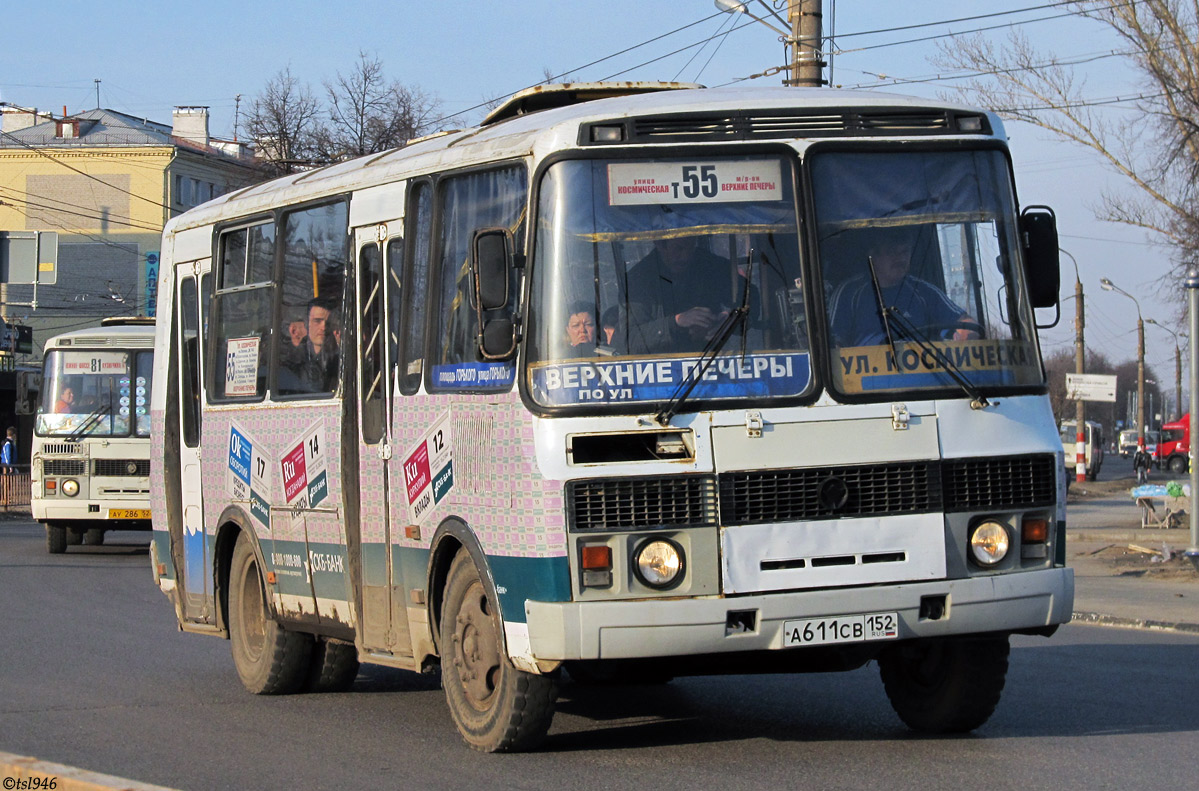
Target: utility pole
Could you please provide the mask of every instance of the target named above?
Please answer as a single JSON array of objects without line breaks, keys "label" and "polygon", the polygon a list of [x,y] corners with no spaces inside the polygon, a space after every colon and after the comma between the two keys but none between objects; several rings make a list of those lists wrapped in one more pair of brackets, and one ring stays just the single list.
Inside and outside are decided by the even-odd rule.
[{"label": "utility pole", "polygon": [[[1075,293],[1076,315],[1075,321],[1076,335],[1076,374],[1085,374],[1085,351],[1084,334],[1085,316],[1083,288],[1077,262],[1073,255],[1059,247],[1059,252],[1069,257],[1074,266],[1076,275]],[[1083,399],[1076,398],[1076,481],[1081,483],[1086,481],[1086,440],[1087,440],[1085,403]]]},{"label": "utility pole", "polygon": [[791,77],[786,83],[793,86],[810,87],[819,87],[824,84],[823,73],[824,62],[821,58],[822,50],[822,0],[788,0],[788,18],[791,25],[791,48],[792,52]]},{"label": "utility pole", "polygon": [[[1083,483],[1086,479],[1086,441],[1087,437],[1086,422],[1085,401],[1081,398],[1077,398],[1076,403],[1076,482]],[[1083,288],[1080,278],[1076,275],[1075,295],[1076,307],[1076,373],[1085,374],[1084,315]]]},{"label": "utility pole", "polygon": [[96,94],[96,109],[100,109],[101,105],[100,98],[100,87],[101,79],[94,79]]},{"label": "utility pole", "polygon": [[234,131],[233,142],[238,142],[239,112],[242,95],[239,94],[235,96],[235,110]]},{"label": "utility pole", "polygon": [[1138,315],[1137,329],[1138,337],[1137,425],[1138,435],[1138,448],[1145,449],[1145,422],[1144,361],[1145,352],[1144,341],[1144,322],[1138,301],[1132,295],[1116,286],[1107,278],[1101,278],[1100,283],[1103,290],[1112,291],[1119,293],[1131,299],[1136,307]]}]

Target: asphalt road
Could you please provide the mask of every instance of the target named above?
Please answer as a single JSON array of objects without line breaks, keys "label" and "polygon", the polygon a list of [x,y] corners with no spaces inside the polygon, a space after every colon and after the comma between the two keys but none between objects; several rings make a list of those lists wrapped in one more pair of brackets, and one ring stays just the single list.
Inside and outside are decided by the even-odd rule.
[{"label": "asphalt road", "polygon": [[874,665],[846,674],[681,679],[663,687],[588,688],[566,685],[545,750],[536,754],[491,756],[474,753],[459,740],[435,681],[393,670],[366,667],[349,693],[263,698],[242,691],[224,640],[177,632],[169,602],[152,584],[144,533],[112,533],[103,547],[71,547],[66,555],[48,556],[40,528],[31,522],[0,521],[0,750],[181,789],[507,789],[668,789],[832,788],[945,789],[1178,789],[1193,787],[1199,743],[1199,636],[1077,626],[1066,626],[1053,638],[1015,638],[1007,690],[991,722],[969,737],[944,739],[915,737],[890,711]]}]

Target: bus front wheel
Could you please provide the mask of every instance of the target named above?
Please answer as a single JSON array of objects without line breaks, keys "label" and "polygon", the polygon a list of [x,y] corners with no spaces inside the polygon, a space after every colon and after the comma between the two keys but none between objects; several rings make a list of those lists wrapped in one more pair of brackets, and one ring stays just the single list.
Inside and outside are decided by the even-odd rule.
[{"label": "bus front wheel", "polygon": [[267,608],[265,589],[257,558],[251,541],[244,532],[237,539],[231,563],[229,603],[229,630],[235,667],[245,688],[255,694],[288,694],[300,691],[308,677],[309,664],[313,649],[311,638],[304,634],[287,630],[274,620]]},{"label": "bus front wheel", "polygon": [[65,553],[68,543],[67,528],[59,524],[50,523],[46,523],[45,527],[47,538],[47,549],[49,554],[60,554]]},{"label": "bus front wheel", "polygon": [[443,685],[452,716],[465,741],[473,748],[485,752],[520,751],[534,748],[544,739],[553,718],[557,689],[557,678],[528,673],[515,668],[505,655],[498,611],[468,553],[462,550],[454,559],[447,578],[440,628]]},{"label": "bus front wheel", "polygon": [[892,707],[903,722],[916,731],[941,734],[970,732],[985,723],[997,705],[1005,682],[1009,651],[1008,636],[1002,635],[977,638],[917,640],[889,647],[878,657],[881,678]]}]

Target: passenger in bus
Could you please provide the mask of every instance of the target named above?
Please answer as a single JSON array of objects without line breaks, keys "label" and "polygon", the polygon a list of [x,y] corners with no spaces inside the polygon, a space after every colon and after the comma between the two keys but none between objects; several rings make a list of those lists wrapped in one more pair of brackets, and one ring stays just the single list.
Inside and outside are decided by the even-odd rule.
[{"label": "passenger in bus", "polygon": [[306,337],[293,354],[285,357],[282,364],[294,376],[295,382],[281,382],[281,389],[286,392],[332,392],[337,377],[339,364],[339,349],[335,336],[341,329],[335,312],[336,306],[331,300],[317,298],[308,302],[307,317],[305,324]]},{"label": "passenger in bus", "polygon": [[571,357],[589,356],[594,355],[596,343],[596,325],[593,312],[587,304],[582,302],[574,302],[568,308],[569,313],[565,331],[565,336],[567,345],[566,356]]},{"label": "passenger in bus", "polygon": [[604,311],[601,324],[603,335],[603,343],[609,347],[613,346],[619,318],[619,308],[616,306],[611,306]]},{"label": "passenger in bus", "polygon": [[841,346],[878,345],[888,342],[887,328],[894,339],[912,337],[890,313],[885,325],[879,303],[880,292],[883,305],[899,313],[903,320],[931,339],[966,340],[979,337],[976,321],[936,286],[910,273],[916,235],[911,232],[894,232],[874,238],[867,251],[868,259],[873,262],[878,291],[868,269],[864,274],[848,279],[834,290],[829,301],[829,322],[835,342]]},{"label": "passenger in bus", "polygon": [[67,414],[75,412],[74,408],[75,396],[72,387],[64,387],[54,407],[54,413],[59,414]]},{"label": "passenger in bus", "polygon": [[729,262],[700,244],[700,236],[685,236],[657,240],[652,251],[633,267],[627,279],[628,353],[637,354],[701,350],[730,312],[732,299]]}]

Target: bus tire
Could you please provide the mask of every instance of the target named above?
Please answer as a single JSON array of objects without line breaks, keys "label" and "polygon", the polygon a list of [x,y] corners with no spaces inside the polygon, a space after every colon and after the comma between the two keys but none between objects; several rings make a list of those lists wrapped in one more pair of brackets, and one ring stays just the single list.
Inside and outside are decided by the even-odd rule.
[{"label": "bus tire", "polygon": [[67,528],[66,537],[67,535],[67,544],[71,546],[77,546],[83,543],[84,530],[75,528]]},{"label": "bus tire", "polygon": [[916,731],[937,734],[965,733],[980,727],[990,717],[999,701],[1008,668],[1009,644],[1007,635],[976,638],[919,640],[888,647],[878,658],[881,678],[892,707],[903,722]]},{"label": "bus tire", "polygon": [[351,688],[359,672],[359,662],[355,645],[316,639],[310,663],[310,668],[305,687],[306,692],[345,692]]},{"label": "bus tire", "polygon": [[98,546],[103,544],[105,531],[101,528],[93,528],[86,530],[83,536],[83,543],[87,545]]},{"label": "bus tire", "polygon": [[243,532],[235,544],[230,571],[229,612],[229,629],[234,663],[242,683],[250,693],[269,695],[294,693],[301,690],[307,678],[313,649],[311,638],[305,634],[288,630],[275,621],[268,610],[264,583],[252,542]]},{"label": "bus tire", "polygon": [[49,554],[61,554],[65,552],[68,545],[67,530],[64,526],[52,523],[46,523],[45,527],[47,538],[47,549]]},{"label": "bus tire", "polygon": [[552,721],[557,691],[557,678],[528,673],[515,668],[505,655],[498,610],[468,552],[460,551],[453,561],[447,577],[440,628],[443,685],[453,719],[468,746],[483,752],[507,752],[533,749],[542,742]]},{"label": "bus tire", "polygon": [[1171,456],[1168,462],[1168,468],[1171,473],[1180,474],[1187,472],[1187,460],[1185,456],[1179,455]]}]

